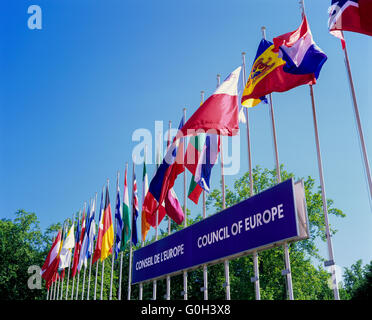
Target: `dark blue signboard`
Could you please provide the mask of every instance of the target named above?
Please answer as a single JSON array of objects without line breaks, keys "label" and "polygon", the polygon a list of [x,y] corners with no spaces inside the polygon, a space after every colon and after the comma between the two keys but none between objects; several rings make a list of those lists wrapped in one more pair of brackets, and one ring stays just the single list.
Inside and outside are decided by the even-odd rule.
[{"label": "dark blue signboard", "polygon": [[204,264],[211,263],[226,258],[248,253],[266,246],[293,240],[300,236],[296,212],[296,206],[293,180],[290,179],[205,219],[186,228],[133,252],[132,283],[142,282],[161,277],[168,274],[172,274]]}]

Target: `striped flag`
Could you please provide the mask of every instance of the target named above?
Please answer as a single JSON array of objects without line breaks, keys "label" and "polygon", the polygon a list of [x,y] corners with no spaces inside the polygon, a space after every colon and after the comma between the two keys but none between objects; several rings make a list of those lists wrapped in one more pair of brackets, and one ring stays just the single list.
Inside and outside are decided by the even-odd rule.
[{"label": "striped flag", "polygon": [[93,262],[93,264],[99,260],[101,256],[102,241],[103,231],[103,190],[101,193],[101,197],[99,215],[99,229],[96,244],[95,250],[93,256],[92,264]]},{"label": "striped flag", "polygon": [[50,286],[56,271],[58,267],[59,261],[59,256],[61,244],[61,230],[59,230],[56,238],[53,243],[46,259],[42,267],[41,272],[42,277],[46,280],[46,287],[49,289]]},{"label": "striped flag", "polygon": [[137,225],[138,211],[139,213],[138,206],[138,193],[136,180],[136,176],[134,170],[133,173],[133,194],[132,221],[132,242],[135,246],[138,242],[137,229]]},{"label": "striped flag", "polygon": [[[141,217],[141,227],[142,241],[145,241],[147,234],[150,229],[150,225],[147,221],[146,218],[146,214],[144,210],[142,208]],[[143,182],[142,187],[143,185],[142,195],[142,199],[145,199],[145,197],[148,191],[148,178],[146,168],[146,164],[144,160],[143,169]]]},{"label": "striped flag", "polygon": [[119,252],[121,248],[122,234],[123,224],[121,208],[120,195],[119,179],[117,182],[117,186],[116,205],[115,210],[116,228],[115,247],[115,259],[117,259],[118,255]]},{"label": "striped flag", "polygon": [[60,257],[59,268],[63,269],[69,267],[72,255],[72,249],[74,248],[75,244],[74,228],[74,224],[72,224],[64,242],[61,250]]},{"label": "striped flag", "polygon": [[127,179],[127,167],[125,171],[124,184],[123,205],[123,221],[122,238],[123,240],[121,246],[122,244],[122,250],[124,250],[127,244],[130,239],[131,229],[130,219],[129,202],[129,197]]},{"label": "striped flag", "polygon": [[114,241],[114,233],[112,220],[111,205],[110,206],[109,192],[108,188],[106,185],[106,190],[105,205],[103,215],[103,226],[102,235],[101,256],[101,261],[103,261],[112,253],[112,249]]}]

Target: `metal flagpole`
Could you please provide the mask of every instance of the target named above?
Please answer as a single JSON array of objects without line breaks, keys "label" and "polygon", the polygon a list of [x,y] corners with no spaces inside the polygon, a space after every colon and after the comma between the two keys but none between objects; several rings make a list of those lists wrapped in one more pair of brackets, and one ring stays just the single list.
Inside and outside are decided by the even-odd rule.
[{"label": "metal flagpole", "polygon": [[[311,98],[313,119],[315,139],[317,152],[317,156],[319,175],[320,179],[322,200],[326,231],[326,235],[328,251],[329,260],[324,263],[325,267],[329,266],[331,271],[333,292],[335,300],[340,300],[337,279],[336,275],[335,266],[332,243],[329,225],[328,218],[328,213],[326,196],[323,169],[322,161],[319,138],[317,121],[314,94],[312,85],[309,85],[310,89],[310,94]],[[357,123],[359,118],[359,113],[357,116],[357,109],[355,93],[351,78],[350,67],[346,61],[348,61],[347,57],[346,46],[345,48],[345,60],[350,82],[350,86],[352,91],[352,94],[354,105],[356,111]],[[300,5],[303,17],[305,14],[304,0],[300,0]],[[367,163],[368,165],[368,158]]]},{"label": "metal flagpole", "polygon": [[[102,263],[101,279],[101,285],[100,300],[103,300],[103,295],[104,279],[104,264],[105,260],[103,260]],[[107,179],[107,191],[109,187],[109,179]]]},{"label": "metal flagpole", "polygon": [[[183,173],[184,181],[184,209],[183,207],[184,213],[184,228],[188,227],[187,226],[187,198],[186,191],[187,185],[186,168]],[[184,301],[188,299],[187,286],[188,275],[187,271],[183,271],[183,291],[182,293],[184,297]],[[184,157],[186,153],[186,145],[187,147],[186,141],[186,137],[184,137]],[[186,108],[184,108],[183,111],[184,122],[186,123]]]},{"label": "metal flagpole", "polygon": [[370,197],[370,202],[372,198],[372,186],[371,171],[368,158],[363,132],[360,118],[358,106],[356,96],[355,90],[352,77],[350,64],[348,55],[346,47],[346,42],[345,44],[345,48],[343,49],[345,57],[345,64],[347,71],[350,89],[353,103],[354,113],[357,125],[358,134],[362,151],[362,155],[366,172],[368,185]]},{"label": "metal flagpole", "polygon": [[[143,282],[139,283],[139,300],[142,300],[143,298]],[[143,189],[142,198],[142,204],[141,209],[142,211],[145,195],[146,197],[145,191],[145,187],[143,184],[142,189]],[[146,165],[147,153],[147,144],[145,144],[144,155],[144,165]],[[144,247],[144,241],[142,236],[141,235],[142,240],[141,243],[141,247]],[[141,215],[141,224],[142,222],[142,213]],[[143,183],[145,183],[144,180]]]},{"label": "metal flagpole", "polygon": [[[159,218],[159,213],[157,209],[156,212],[156,220],[155,237],[155,241],[159,240],[158,239]],[[156,300],[157,296],[157,281],[155,280],[153,280],[153,296],[152,300]],[[159,134],[158,139],[159,149],[163,142],[161,136]],[[157,165],[156,163],[157,169],[160,164],[160,161]],[[155,173],[156,175],[156,170]]]},{"label": "metal flagpole", "polygon": [[[96,294],[97,282],[98,274],[99,262],[99,258],[96,262],[96,276],[95,281],[94,296],[94,300],[96,300]],[[98,222],[98,228],[96,244],[97,245],[98,238],[98,234],[100,229],[101,220],[103,215],[102,212],[99,212],[99,218],[101,218]],[[103,202],[104,187],[103,185],[102,192],[102,200]],[[100,209],[101,211],[101,206]]]},{"label": "metal flagpole", "polygon": [[[83,257],[83,262],[82,262],[84,266],[83,282],[82,291],[81,300],[84,300],[85,282],[85,280],[87,265],[86,267],[85,261],[85,257]],[[84,231],[85,235],[87,231],[87,219],[88,217],[86,212],[85,223],[85,233]],[[90,200],[90,207],[91,209],[91,204],[92,202],[90,198]]]},{"label": "metal flagpole", "polygon": [[[119,277],[119,281],[118,296],[118,300],[121,300],[121,289],[122,275],[122,271],[123,255],[123,251],[121,251],[120,254],[120,260]],[[121,218],[123,222],[122,210],[121,201],[119,204],[119,213],[121,217]],[[122,245],[122,241],[124,241],[124,239],[121,239],[120,244],[121,247]],[[119,190],[119,177],[118,180],[118,185],[117,190]],[[119,252],[121,248],[119,246]],[[119,171],[118,173],[118,178],[119,176]]]},{"label": "metal flagpole", "polygon": [[[205,265],[203,265],[203,287],[201,288],[201,292],[202,290],[204,294],[204,300],[208,300],[208,275],[207,266]],[[206,199],[205,192],[204,188],[202,192],[203,198],[203,219],[207,218],[206,217]],[[204,91],[201,91],[201,102],[203,105],[204,101]]]},{"label": "metal flagpole", "polygon": [[[166,278],[166,294],[165,296],[166,300],[170,300],[170,290],[171,282],[169,274]],[[167,151],[170,146],[171,132],[170,134],[171,129],[171,125],[172,123],[173,122],[169,121],[168,134]],[[168,235],[172,234],[171,233],[171,219],[168,215]]]},{"label": "metal flagpole", "polygon": [[[221,170],[221,181],[222,201],[222,207],[223,211],[226,207],[225,188],[224,170],[223,153],[223,143],[222,136],[220,136],[220,150]],[[226,291],[226,300],[230,300],[231,299],[230,295],[230,291],[229,270],[229,260],[225,259],[227,260],[224,260],[225,280],[224,286]],[[217,89],[220,85],[220,74],[217,74]]]},{"label": "metal flagpole", "polygon": [[[74,300],[73,296],[74,294],[74,288],[76,273],[75,274],[73,277],[73,280],[71,292],[71,300]],[[79,210],[77,223],[77,227],[75,228],[78,228],[80,218],[81,210]],[[74,256],[75,256],[75,252],[77,249],[75,245],[74,252]],[[76,238],[75,240],[75,244],[76,244]],[[75,263],[75,261],[72,262]]]},{"label": "metal flagpole", "polygon": [[[282,271],[282,276],[286,276],[287,294],[289,299],[292,300],[294,299],[293,292],[292,279],[290,262],[289,253],[288,243],[286,241],[283,245],[284,253],[284,257],[285,265],[286,269]],[[273,142],[274,146],[275,160],[276,166],[277,182],[280,183],[281,181],[281,177],[279,161],[277,142],[276,136],[276,132],[274,114],[273,103],[272,99],[272,95],[270,92],[269,96],[270,106],[269,110],[272,126]],[[266,38],[266,28],[262,26],[262,35],[265,40]]]},{"label": "metal flagpole", "polygon": [[[94,250],[91,254],[90,258],[89,271],[88,281],[87,296],[87,300],[90,300],[89,295],[90,291],[90,287],[91,271],[93,256]],[[95,215],[96,207],[97,193],[96,191],[95,196],[95,197],[93,201],[94,202],[93,206],[94,210],[94,217]],[[91,246],[92,245],[94,247],[92,244],[89,243],[89,246]],[[94,226],[90,226],[91,229]],[[89,253],[89,248],[88,246],[88,251]],[[93,219],[94,223],[96,222]],[[94,239],[92,239],[93,241],[94,244]]]},{"label": "metal flagpole", "polygon": [[314,126],[315,138],[317,153],[318,167],[320,179],[321,186],[321,190],[323,206],[324,220],[325,218],[326,235],[328,250],[329,260],[325,262],[325,267],[329,266],[331,269],[333,287],[334,297],[335,300],[340,300],[337,279],[334,265],[335,266],[331,236],[329,227],[328,216],[327,204],[326,197],[324,180],[323,171],[322,161],[320,147],[318,131],[317,120],[316,115],[314,95],[313,91],[313,87],[314,86],[310,85],[310,93],[311,97],[313,118]]},{"label": "metal flagpole", "polygon": [[[246,122],[247,136],[248,161],[249,167],[250,192],[250,197],[254,196],[253,181],[252,163],[251,156],[250,133],[249,125],[249,121],[248,108],[244,107],[245,109]],[[258,258],[257,251],[254,251],[253,254],[254,276],[254,277],[251,278],[251,282],[253,282],[255,287],[255,294],[256,300],[260,300],[260,286],[259,279]],[[245,86],[246,80],[246,69],[245,56],[245,52],[242,52],[243,70],[243,82]]]},{"label": "metal flagpole", "polygon": [[[65,300],[69,299],[68,298],[69,281],[70,271],[71,264],[72,258],[71,260],[72,256],[72,249],[71,252],[70,259],[68,267],[68,272],[66,286],[66,293]],[[73,226],[74,223],[74,213],[71,220]]]},{"label": "metal flagpole", "polygon": [[[78,274],[77,283],[76,292],[76,296],[75,300],[78,300],[78,292],[79,284],[80,276],[80,272],[81,271],[77,270]],[[86,201],[84,204],[84,208],[83,213],[85,212],[86,208]],[[83,238],[78,241],[82,243]],[[81,225],[83,226],[83,221],[81,221]],[[79,262],[79,257],[77,257],[78,259],[78,264]],[[80,252],[79,255],[80,257]],[[86,217],[85,218],[86,220]],[[81,250],[81,247],[80,248]]]},{"label": "metal flagpole", "polygon": [[[128,281],[128,300],[131,300],[131,283],[132,263],[132,240],[133,228],[133,224],[131,228],[130,241],[130,245],[129,262]],[[133,159],[133,164],[132,183],[132,205],[131,218],[131,222],[133,222],[134,201],[134,183],[135,163],[135,159]]]},{"label": "metal flagpole", "polygon": [[[119,280],[119,284],[118,299],[121,300],[121,294],[122,278],[122,274],[123,256],[123,251],[121,251],[120,256],[120,263]],[[120,213],[122,216],[122,220],[123,218],[123,209],[120,203]],[[128,163],[126,163],[126,167],[125,171],[126,173],[128,168]],[[121,239],[121,241],[124,241],[124,239]],[[125,173],[124,174],[124,180],[125,178]],[[123,197],[123,202],[125,201]],[[124,187],[125,189],[125,186]],[[125,198],[125,195],[124,196]],[[125,247],[125,244],[124,245]]]},{"label": "metal flagpole", "polygon": [[[116,236],[117,228],[117,221],[115,217],[115,221],[114,238],[114,242],[112,251],[112,255],[111,272],[110,289],[109,300],[112,300],[112,295],[113,279],[113,275],[114,265],[116,246],[116,240],[117,234]],[[118,189],[119,181],[119,171],[117,171],[117,187]]]}]

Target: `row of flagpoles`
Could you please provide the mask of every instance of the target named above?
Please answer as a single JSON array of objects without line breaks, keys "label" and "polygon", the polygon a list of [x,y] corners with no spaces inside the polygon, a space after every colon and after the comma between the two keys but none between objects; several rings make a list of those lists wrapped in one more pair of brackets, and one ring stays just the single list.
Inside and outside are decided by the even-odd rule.
[{"label": "row of flagpoles", "polygon": [[[155,228],[155,240],[157,242],[159,225],[164,216],[168,214],[168,234],[172,233],[170,217],[177,223],[187,226],[186,211],[186,167],[192,174],[188,198],[196,203],[202,193],[203,219],[206,218],[206,194],[209,190],[210,171],[220,152],[222,209],[226,207],[223,158],[223,147],[221,135],[234,136],[238,127],[238,79],[241,74],[245,87],[241,97],[247,132],[248,160],[250,188],[250,196],[254,195],[248,107],[253,107],[262,102],[268,103],[272,130],[277,183],[281,182],[280,166],[272,92],[283,92],[304,84],[309,84],[319,173],[328,253],[328,260],[324,263],[331,270],[334,299],[339,300],[338,283],[335,271],[335,262],[329,225],[322,160],[320,146],[313,86],[327,57],[314,42],[305,16],[304,2],[301,0],[302,24],[296,31],[274,38],[274,44],[266,40],[266,28],[262,28],[262,39],[249,78],[246,80],[245,53],[242,53],[242,66],[233,71],[221,85],[217,74],[217,90],[204,102],[204,91],[201,92],[201,105],[186,123],[186,108],[177,132],[172,142],[169,134],[166,154],[162,163],[157,154],[157,167],[152,181],[148,187],[146,164],[146,149],[143,170],[143,203],[141,213],[142,247],[151,226]],[[47,300],[62,297],[64,270],[68,268],[67,283],[69,280],[71,268],[72,284],[71,298],[73,298],[74,282],[77,273],[76,293],[75,300],[78,296],[80,270],[84,264],[84,270],[81,299],[84,297],[86,270],[89,264],[87,298],[89,298],[91,267],[96,262],[96,274],[94,294],[96,300],[96,293],[99,258],[102,264],[101,283],[101,300],[103,289],[105,260],[111,253],[112,257],[111,264],[110,299],[112,299],[114,261],[120,256],[119,282],[118,299],[121,299],[123,251],[129,242],[128,294],[127,299],[131,299],[131,276],[133,245],[137,244],[137,220],[139,213],[138,194],[134,163],[133,164],[132,199],[132,208],[130,217],[127,177],[128,165],[125,170],[123,203],[120,202],[119,171],[117,175],[117,189],[114,226],[112,219],[107,180],[105,201],[103,201],[104,187],[101,194],[101,203],[99,213],[99,232],[95,240],[95,224],[94,220],[97,196],[90,202],[86,213],[85,204],[79,232],[80,212],[76,225],[76,232],[74,238],[74,222],[67,233],[67,227],[58,232],[41,271],[48,289]],[[330,32],[340,31],[345,60],[362,149],[369,190],[372,190],[369,166],[345,42],[341,29],[332,29],[331,23],[334,12],[330,11]],[[288,243],[283,243],[283,257],[285,268],[282,273],[285,278],[288,299],[294,300]],[[260,290],[258,260],[258,252],[252,252],[254,275],[251,280],[255,289],[256,299],[260,300]],[[184,204],[182,209],[173,189],[174,181],[180,173],[183,173]],[[184,138],[187,134],[187,129],[215,129],[217,134],[191,135],[187,149]],[[229,260],[224,260],[226,300],[230,300]],[[195,148],[197,159],[193,166],[186,161],[180,164],[179,159],[186,159],[190,145]],[[208,268],[203,265],[203,299],[208,300]],[[187,285],[187,271],[183,271],[184,289],[182,293],[185,300],[188,300]],[[166,299],[170,299],[171,278],[166,276]],[[157,281],[153,280],[153,299],[157,300]],[[139,283],[139,299],[143,298],[143,284]],[[217,125],[208,128],[206,119]],[[332,1],[332,6],[341,5],[341,1]],[[199,165],[206,156],[209,162]],[[340,8],[345,11],[349,8],[344,4]],[[278,75],[287,79],[281,83]],[[62,270],[62,276],[58,276],[58,267]],[[68,299],[68,284],[65,291]],[[270,82],[271,76],[276,82]],[[372,35],[372,25],[369,34]],[[208,158],[206,148],[210,153]],[[361,32],[356,30],[344,30]]]}]

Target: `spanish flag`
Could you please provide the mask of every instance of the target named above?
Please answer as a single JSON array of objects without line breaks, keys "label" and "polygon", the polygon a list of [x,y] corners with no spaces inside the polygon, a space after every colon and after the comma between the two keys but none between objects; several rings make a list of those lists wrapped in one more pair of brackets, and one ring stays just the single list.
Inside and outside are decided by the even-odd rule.
[{"label": "spanish flag", "polygon": [[106,185],[106,191],[105,204],[103,216],[103,226],[101,252],[101,262],[107,258],[112,252],[112,249],[114,241],[114,234],[112,218],[111,207],[110,203],[108,187]]}]

